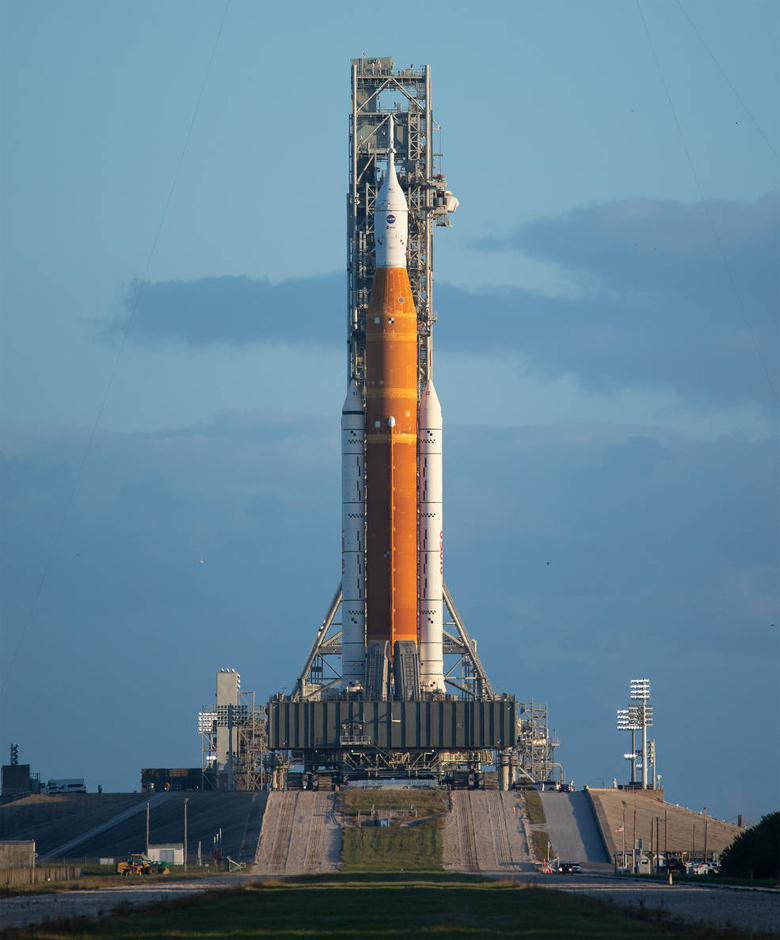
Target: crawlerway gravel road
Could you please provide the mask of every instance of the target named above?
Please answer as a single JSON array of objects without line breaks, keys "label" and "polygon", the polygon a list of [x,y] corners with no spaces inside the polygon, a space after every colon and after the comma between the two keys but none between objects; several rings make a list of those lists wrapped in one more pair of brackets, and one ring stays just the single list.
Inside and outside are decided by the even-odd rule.
[{"label": "crawlerway gravel road", "polygon": [[780,890],[697,885],[689,882],[672,884],[606,875],[590,875],[586,873],[582,875],[537,875],[523,879],[543,886],[610,900],[622,906],[642,908],[651,920],[661,912],[686,920],[707,922],[722,928],[733,926],[743,930],[759,932],[770,937],[780,937]]},{"label": "crawlerway gravel road", "polygon": [[0,924],[2,928],[24,926],[62,917],[86,917],[95,918],[127,905],[139,906],[162,901],[168,901],[190,894],[236,886],[243,881],[249,880],[245,876],[227,875],[189,881],[172,881],[137,884],[92,890],[65,891],[53,893],[20,895],[15,897],[0,899]]},{"label": "crawlerway gravel road", "polygon": [[[755,931],[770,937],[780,937],[780,891],[705,887],[686,883],[672,885],[585,874],[578,876],[547,876],[523,874],[512,876],[521,881],[611,900],[622,905],[643,908],[650,919],[660,909],[675,917],[712,923],[720,927],[733,926],[744,930]],[[131,885],[102,890],[61,892],[57,894],[31,895],[0,900],[0,924],[4,927],[21,926],[39,923],[47,918],[86,916],[96,918],[119,907],[148,904],[215,889],[221,889],[260,879],[243,874],[193,881],[172,881],[164,885]]]}]

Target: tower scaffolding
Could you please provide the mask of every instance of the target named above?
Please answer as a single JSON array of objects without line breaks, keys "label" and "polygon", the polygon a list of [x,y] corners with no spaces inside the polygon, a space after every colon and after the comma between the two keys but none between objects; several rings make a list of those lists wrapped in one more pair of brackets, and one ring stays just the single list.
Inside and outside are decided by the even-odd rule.
[{"label": "tower scaffolding", "polygon": [[529,787],[546,783],[562,783],[564,779],[563,767],[557,762],[555,752],[560,743],[554,731],[550,734],[548,726],[548,704],[531,701],[527,703],[518,703],[517,728],[517,741],[515,751],[515,766],[518,776],[518,786]]},{"label": "tower scaffolding", "polygon": [[[430,66],[397,69],[391,57],[351,59],[351,106],[349,128],[349,188],[347,197],[348,357],[348,380],[355,379],[362,394],[365,377],[365,321],[375,272],[374,209],[381,182],[380,163],[385,161],[389,143],[390,114],[393,118],[396,169],[408,203],[409,234],[407,268],[418,319],[418,395],[431,376],[432,363],[431,350],[432,328],[436,318],[432,302],[434,226],[451,226],[450,215],[458,206],[437,163],[443,155],[434,152],[433,135],[438,128],[433,118]],[[340,621],[341,588],[339,584],[293,692],[293,699],[310,700],[325,697],[338,686],[341,676],[339,661],[342,651]],[[494,697],[493,689],[446,585],[445,602],[453,631],[444,633],[444,650],[449,659],[448,682],[452,691],[467,699],[479,700]]]},{"label": "tower scaffolding", "polygon": [[240,690],[240,676],[235,670],[223,669],[217,673],[216,704],[204,707],[198,714],[198,730],[201,737],[201,759],[202,781],[204,789],[223,789],[243,791],[262,790],[266,782],[267,760],[267,709],[265,704],[257,705],[254,692]]},{"label": "tower scaffolding", "polygon": [[347,213],[348,271],[348,332],[349,356],[348,379],[355,379],[362,389],[365,373],[365,321],[375,269],[374,232],[374,207],[380,184],[380,160],[384,160],[388,147],[389,114],[393,114],[397,172],[408,201],[409,234],[407,268],[418,318],[419,393],[427,382],[431,366],[431,336],[435,315],[432,304],[433,260],[433,225],[451,226],[449,215],[458,206],[436,161],[442,155],[433,151],[433,133],[438,127],[433,120],[430,67],[396,69],[393,58],[363,58],[352,60],[352,102],[349,131],[350,163]]}]

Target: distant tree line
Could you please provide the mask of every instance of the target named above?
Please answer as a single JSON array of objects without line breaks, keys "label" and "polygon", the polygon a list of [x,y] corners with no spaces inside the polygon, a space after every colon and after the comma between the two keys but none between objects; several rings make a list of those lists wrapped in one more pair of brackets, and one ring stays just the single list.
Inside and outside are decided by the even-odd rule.
[{"label": "distant tree line", "polygon": [[762,817],[757,825],[739,835],[735,840],[721,855],[721,873],[732,877],[756,879],[780,879],[780,811]]}]

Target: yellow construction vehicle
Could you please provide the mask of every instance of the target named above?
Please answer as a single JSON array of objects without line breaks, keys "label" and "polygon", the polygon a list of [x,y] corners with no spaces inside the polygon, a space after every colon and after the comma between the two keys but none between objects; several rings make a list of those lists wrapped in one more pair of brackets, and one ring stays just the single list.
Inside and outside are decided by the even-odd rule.
[{"label": "yellow construction vehicle", "polygon": [[170,874],[170,868],[168,862],[157,862],[140,853],[135,853],[127,856],[126,859],[117,863],[117,873],[126,876],[137,874],[146,875],[159,875]]}]

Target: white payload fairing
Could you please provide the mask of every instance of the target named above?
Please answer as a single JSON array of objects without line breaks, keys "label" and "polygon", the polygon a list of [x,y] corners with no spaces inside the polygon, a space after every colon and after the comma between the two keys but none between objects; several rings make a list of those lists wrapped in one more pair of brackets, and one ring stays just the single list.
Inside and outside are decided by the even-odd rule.
[{"label": "white payload fairing", "polygon": [[[388,658],[404,656],[404,665],[394,662],[396,694],[444,693],[443,661],[442,411],[431,379],[421,389],[418,322],[407,270],[408,206],[394,166],[394,129],[392,113],[388,118],[388,167],[376,199],[374,219],[376,267],[366,322],[366,365],[362,383],[351,378],[342,414],[342,685],[345,689],[376,688],[374,666],[369,665],[368,649]],[[409,655],[419,663],[410,673]],[[410,675],[418,688],[410,691]]]}]

